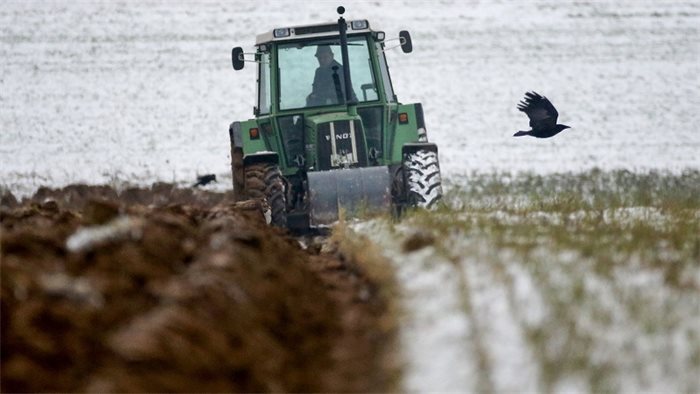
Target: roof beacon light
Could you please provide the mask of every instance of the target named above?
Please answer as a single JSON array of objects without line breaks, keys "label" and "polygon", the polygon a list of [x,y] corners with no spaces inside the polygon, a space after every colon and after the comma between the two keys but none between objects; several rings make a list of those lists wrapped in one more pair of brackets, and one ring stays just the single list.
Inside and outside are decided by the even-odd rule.
[{"label": "roof beacon light", "polygon": [[288,28],[278,28],[273,30],[273,35],[276,38],[282,37],[286,37],[290,36],[290,29]]},{"label": "roof beacon light", "polygon": [[367,20],[356,20],[351,22],[351,28],[354,30],[361,30],[366,29],[370,26],[369,25]]}]

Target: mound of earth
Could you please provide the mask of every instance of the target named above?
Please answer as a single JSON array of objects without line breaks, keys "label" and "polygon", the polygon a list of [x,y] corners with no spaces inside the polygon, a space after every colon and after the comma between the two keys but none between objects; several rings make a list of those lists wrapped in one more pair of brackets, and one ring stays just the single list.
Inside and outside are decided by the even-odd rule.
[{"label": "mound of earth", "polygon": [[302,248],[299,241],[267,225],[259,201],[232,204],[229,195],[157,184],[150,188],[133,188],[119,192],[109,187],[76,185],[57,190],[44,188],[21,202],[6,193],[0,202],[1,336],[1,391],[6,392],[78,391],[121,392],[385,391],[392,389],[395,375],[383,361],[392,333],[380,324],[387,310],[386,302],[361,267],[326,246]]}]

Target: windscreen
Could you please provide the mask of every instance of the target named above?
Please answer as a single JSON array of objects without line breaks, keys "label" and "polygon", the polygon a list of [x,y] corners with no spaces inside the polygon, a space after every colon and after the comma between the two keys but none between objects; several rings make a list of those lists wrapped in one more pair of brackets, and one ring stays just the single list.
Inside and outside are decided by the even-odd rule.
[{"label": "windscreen", "polygon": [[[343,104],[345,100],[345,86],[341,50],[338,38],[309,42],[285,44],[281,45],[278,50],[279,79],[280,83],[280,109],[283,110]],[[350,92],[352,97],[356,98],[359,102],[374,101],[378,99],[378,95],[367,40],[364,36],[348,37],[348,53],[352,85]]]}]

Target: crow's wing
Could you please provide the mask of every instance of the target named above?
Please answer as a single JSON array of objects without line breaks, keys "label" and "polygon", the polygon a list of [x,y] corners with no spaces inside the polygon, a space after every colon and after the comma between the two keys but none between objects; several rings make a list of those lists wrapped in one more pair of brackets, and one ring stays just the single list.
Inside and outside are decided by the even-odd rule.
[{"label": "crow's wing", "polygon": [[545,130],[555,128],[558,116],[558,112],[548,99],[534,92],[527,92],[524,99],[518,104],[517,108],[521,111],[526,113],[530,120],[530,125],[533,130]]}]

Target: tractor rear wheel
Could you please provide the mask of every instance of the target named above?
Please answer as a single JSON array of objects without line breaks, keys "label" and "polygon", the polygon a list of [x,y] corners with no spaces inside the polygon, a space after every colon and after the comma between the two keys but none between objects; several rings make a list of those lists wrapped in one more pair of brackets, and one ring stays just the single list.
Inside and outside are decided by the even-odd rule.
[{"label": "tractor rear wheel", "polygon": [[424,149],[413,152],[404,154],[403,161],[404,182],[407,204],[409,206],[424,208],[428,209],[436,207],[442,196],[441,176],[438,159],[437,152]]},{"label": "tractor rear wheel", "polygon": [[244,165],[243,162],[243,152],[242,148],[238,147],[232,147],[231,152],[231,164],[233,184],[234,201],[241,201],[245,199],[244,193],[245,187]]},{"label": "tractor rear wheel", "polygon": [[286,227],[287,222],[286,209],[286,201],[285,184],[278,166],[270,163],[256,163],[245,166],[245,189],[249,198],[265,198],[271,210],[271,224],[280,227]]}]

